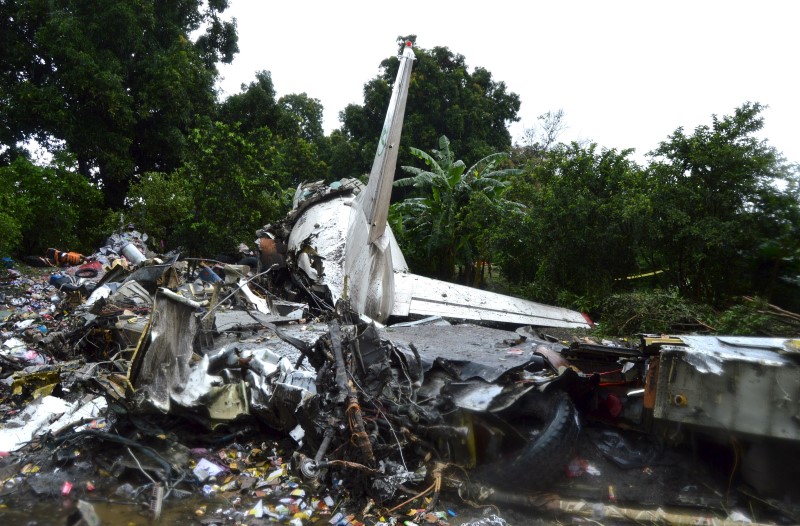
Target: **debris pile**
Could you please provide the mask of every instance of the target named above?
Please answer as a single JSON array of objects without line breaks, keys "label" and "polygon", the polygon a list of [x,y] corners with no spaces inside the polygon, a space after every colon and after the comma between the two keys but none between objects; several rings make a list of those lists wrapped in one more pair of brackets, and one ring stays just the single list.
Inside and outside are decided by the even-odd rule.
[{"label": "debris pile", "polygon": [[[676,360],[668,388],[682,388],[686,403],[661,407],[662,418],[691,422],[692,413],[679,413],[701,398],[680,375],[719,374],[729,365],[718,351],[686,355],[687,349],[703,347],[702,340],[647,337],[638,344],[602,342],[527,327],[511,331],[428,318],[385,326],[372,322],[341,299],[333,309],[324,290],[292,275],[309,268],[287,266],[277,238],[262,238],[253,266],[159,256],[131,241],[130,231],[93,254],[59,268],[17,270],[9,260],[0,278],[0,408],[0,503],[10,513],[20,501],[62,502],[62,513],[87,524],[103,523],[120,505],[136,510],[135,517],[200,523],[261,524],[276,521],[288,524],[507,524],[501,517],[472,510],[471,506],[532,507],[545,517],[556,514],[627,520],[734,522],[723,510],[737,502],[734,496],[697,488],[715,483],[713,474],[700,474],[690,460],[644,434],[624,435],[620,428],[645,428],[659,407],[655,392],[665,360]],[[795,508],[759,496],[763,516],[793,516]],[[778,381],[789,385],[795,372],[789,365]],[[663,505],[682,506],[683,512],[663,511]]]},{"label": "debris pile", "polygon": [[[337,318],[307,320],[308,306],[274,298],[255,278],[263,274],[246,266],[199,264],[195,270],[176,258],[127,259],[124,253],[120,259],[106,261],[93,275],[78,277],[87,262],[84,257],[50,275],[35,272],[29,279],[13,268],[3,274],[3,342],[0,396],[4,407],[1,435],[3,500],[10,503],[29,494],[76,499],[80,517],[88,522],[98,502],[123,501],[139,504],[141,513],[158,519],[166,502],[199,496],[210,502],[196,505],[195,517],[236,522],[267,517],[296,524],[323,516],[332,524],[360,524],[342,503],[355,502],[362,518],[387,509],[363,498],[362,489],[387,502],[402,484],[423,482],[426,473],[412,473],[392,460],[376,459],[362,419],[357,463],[347,461],[351,428],[343,424],[356,418],[357,393],[345,370]],[[387,354],[366,365],[384,364],[384,368],[364,378],[372,398],[385,395],[381,382],[389,377]],[[379,344],[373,327],[358,340],[364,345]],[[445,515],[426,510],[427,522],[437,522]],[[409,398],[413,387],[396,384],[395,390]],[[305,451],[316,451],[315,461],[298,453],[306,444]],[[336,447],[328,457],[319,445]],[[355,483],[350,470],[366,475]],[[352,350],[348,348],[348,368],[353,366]],[[307,402],[318,414],[301,410]],[[382,472],[381,483],[367,481]],[[101,253],[88,257],[101,262]],[[317,396],[319,386],[329,394]]]}]

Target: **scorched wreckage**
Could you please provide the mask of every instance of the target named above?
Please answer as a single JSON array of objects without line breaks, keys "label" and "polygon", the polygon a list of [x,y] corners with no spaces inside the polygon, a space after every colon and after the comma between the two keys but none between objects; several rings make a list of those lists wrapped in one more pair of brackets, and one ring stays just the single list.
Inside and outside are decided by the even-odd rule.
[{"label": "scorched wreckage", "polygon": [[[259,230],[260,264],[272,290],[281,290],[283,298],[303,299],[335,316],[309,340],[273,323],[286,320],[281,311],[292,310],[299,315],[304,306],[254,298],[244,280],[232,280],[261,313],[231,316],[211,306],[200,319],[194,312],[201,305],[165,290],[155,296],[154,312],[164,313],[149,325],[132,360],[130,378],[140,402],[168,412],[176,405],[187,411],[202,410],[212,423],[253,413],[274,428],[291,433],[303,447],[297,457],[302,474],[316,479],[333,467],[348,467],[368,481],[365,491],[381,503],[394,496],[401,484],[422,481],[424,461],[432,455],[469,467],[483,464],[503,475],[495,478],[501,485],[511,472],[534,487],[545,487],[562,472],[579,433],[575,408],[563,390],[548,388],[559,372],[536,347],[551,348],[549,342],[505,331],[471,325],[448,326],[420,321],[383,327],[382,321],[427,317],[567,328],[589,328],[589,322],[581,313],[412,275],[386,221],[414,52],[409,44],[405,49],[367,186],[355,180],[301,185],[296,192],[293,210],[283,222]],[[213,350],[203,352],[194,334],[212,323],[271,325],[281,342],[281,350],[238,343],[225,345],[218,339]],[[537,440],[529,440],[516,420],[524,420],[529,432],[537,418],[545,424]],[[508,463],[502,458],[513,448],[519,461]],[[302,368],[301,363],[310,364],[314,372]],[[535,467],[538,476],[525,476]],[[225,267],[226,278],[235,269]],[[306,325],[303,333],[314,334]]]},{"label": "scorched wreckage", "polygon": [[[582,313],[412,275],[386,221],[414,53],[409,43],[403,53],[368,184],[354,180],[300,185],[287,218],[258,231],[258,252],[251,265],[202,266],[195,281],[183,261],[136,258],[128,268],[114,266],[92,287],[73,283],[85,324],[60,340],[41,343],[84,346],[97,334],[121,350],[111,361],[119,371],[101,375],[96,368],[73,370],[71,382],[85,381],[101,394],[79,406],[60,405],[47,396],[39,398],[40,409],[61,417],[57,426],[23,414],[15,425],[0,429],[0,449],[14,452],[39,436],[57,444],[83,436],[129,448],[138,446],[111,431],[81,430],[75,427],[113,407],[124,415],[169,414],[191,419],[213,430],[253,419],[289,436],[295,444],[291,467],[310,484],[341,485],[387,509],[413,495],[436,497],[442,487],[455,488],[465,496],[579,513],[606,513],[609,517],[678,522],[686,518],[607,505],[588,507],[551,497],[533,497],[531,491],[548,489],[572,467],[583,420],[604,421],[664,438],[689,428],[716,437],[732,435],[757,450],[777,439],[792,444],[800,439],[800,377],[797,340],[695,336],[668,337],[644,335],[637,347],[602,345],[578,339],[566,344],[548,333],[589,328],[591,322]],[[194,476],[202,485],[208,472],[186,473],[149,448],[136,450],[151,456],[155,467],[142,467],[169,493]],[[13,381],[21,393],[51,373],[38,370],[16,372]],[[603,434],[599,448],[614,457],[614,444]],[[637,464],[628,451],[616,454],[616,461]]]}]

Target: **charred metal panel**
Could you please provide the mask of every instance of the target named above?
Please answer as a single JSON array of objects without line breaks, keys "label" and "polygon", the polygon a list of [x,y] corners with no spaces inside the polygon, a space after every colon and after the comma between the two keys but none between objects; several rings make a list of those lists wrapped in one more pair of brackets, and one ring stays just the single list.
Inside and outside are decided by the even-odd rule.
[{"label": "charred metal panel", "polygon": [[511,371],[521,369],[533,362],[540,363],[541,359],[533,355],[534,343],[518,343],[519,335],[513,332],[472,325],[457,325],[445,328],[434,325],[423,325],[407,327],[390,327],[382,330],[381,335],[395,345],[402,346],[413,345],[419,354],[425,369],[430,369],[435,362],[447,369],[450,374],[462,381],[474,378],[480,378],[488,382],[496,381],[500,376]]}]

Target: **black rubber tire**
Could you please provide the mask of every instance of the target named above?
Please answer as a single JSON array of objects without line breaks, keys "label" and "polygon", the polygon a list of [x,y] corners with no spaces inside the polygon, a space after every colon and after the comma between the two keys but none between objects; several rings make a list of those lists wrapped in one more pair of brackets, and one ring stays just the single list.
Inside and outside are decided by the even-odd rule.
[{"label": "black rubber tire", "polygon": [[575,407],[568,395],[559,389],[549,393],[531,392],[513,414],[517,420],[535,419],[542,422],[541,431],[535,439],[530,441],[508,457],[480,467],[475,471],[475,477],[479,482],[499,489],[512,491],[549,489],[554,483],[565,475],[565,469],[575,451],[580,431],[580,427]]}]

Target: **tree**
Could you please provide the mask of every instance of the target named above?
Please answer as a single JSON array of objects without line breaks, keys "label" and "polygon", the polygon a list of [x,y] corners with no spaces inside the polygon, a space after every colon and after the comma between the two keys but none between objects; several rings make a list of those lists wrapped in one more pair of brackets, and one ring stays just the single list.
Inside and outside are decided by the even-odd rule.
[{"label": "tree", "polygon": [[219,107],[220,120],[230,125],[237,124],[242,132],[248,133],[260,128],[268,128],[273,132],[277,130],[280,119],[280,108],[276,100],[276,91],[269,71],[261,71],[256,73],[256,80],[248,85],[242,84],[240,93],[229,96]]},{"label": "tree", "polygon": [[349,140],[341,130],[333,130],[330,136],[326,137],[321,155],[329,166],[330,176],[331,179],[343,178],[357,178],[365,174],[361,161],[362,157],[358,149],[358,145],[353,141]]},{"label": "tree", "polygon": [[[481,159],[468,169],[462,160],[455,160],[448,137],[439,137],[439,150],[432,150],[431,154],[411,147],[411,154],[425,162],[428,169],[406,166],[402,167],[411,177],[394,181],[396,187],[413,187],[415,196],[393,205],[394,221],[408,246],[406,251],[415,269],[445,279],[453,279],[456,264],[463,266],[465,279],[469,284],[476,281],[475,265],[486,253],[486,247],[481,242],[481,225],[494,220],[504,203],[502,196],[509,177],[519,172],[511,168],[497,169],[499,163],[509,157],[504,153],[494,153]],[[479,206],[481,212],[476,215],[471,212]],[[476,225],[478,216],[481,221]]]},{"label": "tree", "polygon": [[759,246],[755,262],[755,268],[753,290],[763,298],[796,312],[800,309],[800,165],[795,164],[789,165],[784,164],[780,167],[785,188],[780,192],[764,196],[768,204],[763,207],[772,210],[770,216],[763,218],[771,223],[767,230],[766,237]]},{"label": "tree", "polygon": [[130,189],[127,200],[130,207],[128,218],[135,223],[140,230],[147,233],[152,241],[152,248],[160,252],[165,252],[171,249],[190,245],[189,241],[181,237],[190,230],[189,222],[194,219],[195,201],[204,197],[194,186],[195,180],[191,177],[186,177],[184,171],[178,170],[170,173],[156,172],[145,173]]},{"label": "tree", "polygon": [[323,116],[323,106],[319,100],[309,97],[306,93],[285,95],[279,99],[278,103],[282,111],[282,120],[278,130],[285,136],[298,136],[309,143],[318,144],[324,137],[322,122]]},{"label": "tree", "polygon": [[266,150],[273,150],[277,153],[266,167],[279,187],[296,187],[300,182],[323,179],[328,175],[328,167],[319,151],[328,149],[328,142],[323,133],[322,126],[323,107],[319,101],[303,94],[289,94],[277,100],[270,72],[262,71],[256,74],[256,81],[242,87],[242,91],[231,96],[220,104],[220,114],[223,122],[238,129],[242,133],[249,136],[255,145]]},{"label": "tree", "polygon": [[202,256],[233,251],[240,243],[251,243],[255,229],[282,216],[287,211],[281,200],[281,191],[269,167],[276,164],[280,154],[274,147],[262,147],[261,144],[271,144],[269,129],[263,128],[249,134],[242,133],[238,126],[209,120],[190,133],[190,148],[186,163],[173,172],[166,174],[151,173],[132,187],[130,199],[133,217],[152,230],[159,241],[163,239],[166,248],[181,248],[191,255]]},{"label": "tree", "polygon": [[796,167],[788,167],[775,149],[754,135],[763,127],[762,104],[746,103],[734,111],[733,115],[721,117],[712,116],[712,124],[698,126],[691,135],[679,128],[650,155],[653,159],[649,172],[654,211],[646,256],[654,267],[666,269],[668,279],[688,297],[714,304],[723,304],[730,295],[753,292],[757,285],[754,280],[757,266],[765,263],[764,258],[785,256],[792,252],[791,243],[798,235],[798,201],[778,183],[783,179],[796,177]]},{"label": "tree", "polygon": [[19,189],[19,178],[17,174],[21,167],[14,168],[12,165],[27,162],[23,157],[19,157],[9,166],[0,166],[0,256],[10,256],[20,247],[22,240],[22,219],[25,211],[29,206],[29,200]]},{"label": "tree", "polygon": [[285,95],[278,100],[280,114],[276,132],[282,164],[274,167],[275,174],[279,174],[281,184],[293,188],[302,182],[314,181],[327,178],[329,173],[328,164],[323,160],[328,147],[329,141],[324,135],[322,124],[323,107],[319,100],[308,97],[306,93]]},{"label": "tree", "polygon": [[532,283],[536,298],[541,301],[566,303],[563,299],[581,297],[587,305],[596,305],[619,281],[637,271],[637,248],[642,241],[643,225],[647,222],[649,202],[641,170],[628,157],[632,150],[599,149],[595,143],[584,146],[574,142],[569,144],[559,144],[543,153],[539,161],[531,165],[525,176],[516,178],[508,192],[508,197],[525,205],[522,214],[504,215],[495,231],[498,238],[498,260],[506,276],[516,283]]},{"label": "tree", "polygon": [[104,217],[99,190],[90,185],[88,181],[76,172],[74,160],[60,154],[49,167],[37,166],[25,157],[18,157],[8,165],[0,167],[0,252],[4,255],[43,255],[51,247],[82,252],[93,250],[99,241],[100,234],[97,230],[98,218]]},{"label": "tree", "polygon": [[[436,47],[430,50],[415,48],[415,57],[406,109],[401,144],[435,144],[441,135],[446,135],[452,142],[454,149],[463,153],[467,163],[473,163],[493,152],[510,150],[511,138],[506,125],[517,120],[520,103],[519,96],[507,90],[505,83],[495,81],[488,70],[479,67],[470,73],[464,56],[454,53],[445,47]],[[374,156],[394,82],[400,64],[399,55],[381,62],[379,75],[364,86],[364,105],[348,105],[340,115],[343,134],[356,145],[355,149],[360,156],[359,173],[368,172]],[[401,147],[400,165],[411,163],[411,157],[404,153],[405,149]],[[414,35],[397,39],[399,43],[415,39]]]},{"label": "tree", "polygon": [[[213,112],[216,62],[230,62],[238,49],[234,22],[222,22],[218,16],[227,6],[227,0],[136,1],[120,0],[10,0],[0,3],[0,27],[4,52],[1,58],[0,97],[5,101],[0,112],[0,140],[9,157],[15,155],[18,144],[32,139],[51,149],[63,143],[77,158],[79,173],[102,187],[107,204],[120,208],[133,177],[147,171],[168,171],[179,166],[185,152],[187,134],[197,115]],[[206,28],[194,43],[189,36]]]}]

